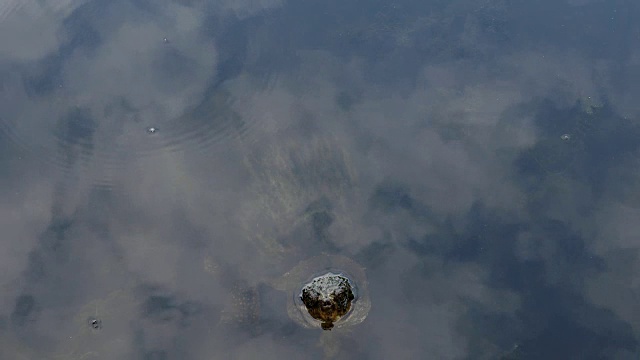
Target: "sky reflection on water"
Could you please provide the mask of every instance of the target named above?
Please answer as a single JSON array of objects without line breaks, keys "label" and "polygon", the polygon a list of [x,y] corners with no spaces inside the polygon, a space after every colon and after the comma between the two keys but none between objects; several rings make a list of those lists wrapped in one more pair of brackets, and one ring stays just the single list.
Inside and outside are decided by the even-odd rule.
[{"label": "sky reflection on water", "polygon": [[[633,1],[575,0],[533,2],[494,0],[368,2],[346,1],[74,0],[33,2],[0,0],[0,188],[2,192],[0,258],[0,359],[280,359],[285,358],[444,359],[638,358],[637,220],[640,216],[640,128],[638,107],[640,64],[640,9]],[[298,264],[322,253],[349,257],[365,268],[372,308],[363,324],[326,331],[302,328],[287,315],[288,292],[278,290],[277,279]]]}]

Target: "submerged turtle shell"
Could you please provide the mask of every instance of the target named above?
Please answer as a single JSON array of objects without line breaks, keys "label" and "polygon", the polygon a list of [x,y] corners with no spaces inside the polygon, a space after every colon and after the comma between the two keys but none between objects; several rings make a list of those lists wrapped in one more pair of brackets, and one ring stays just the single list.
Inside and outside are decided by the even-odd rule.
[{"label": "submerged turtle shell", "polygon": [[[288,242],[284,240],[291,232],[307,223],[315,221],[332,223],[332,229],[348,228],[351,220],[348,215],[347,202],[352,194],[355,172],[343,147],[338,140],[330,137],[315,137],[304,142],[285,140],[289,137],[282,134],[283,140],[275,144],[270,144],[245,150],[245,163],[252,178],[248,191],[246,201],[241,201],[240,216],[243,220],[240,225],[243,229],[248,241],[253,243],[264,258],[275,264],[279,264],[288,256],[299,254],[302,248],[298,242]],[[313,210],[313,204],[328,203],[331,213],[324,218],[318,218]],[[323,224],[313,224],[309,226],[322,227]]]},{"label": "submerged turtle shell", "polygon": [[309,328],[322,328],[326,330],[359,324],[366,318],[371,306],[369,298],[367,281],[363,267],[347,257],[336,255],[323,254],[303,261],[274,282],[274,286],[278,289],[289,293],[287,308],[289,317],[304,327]]}]

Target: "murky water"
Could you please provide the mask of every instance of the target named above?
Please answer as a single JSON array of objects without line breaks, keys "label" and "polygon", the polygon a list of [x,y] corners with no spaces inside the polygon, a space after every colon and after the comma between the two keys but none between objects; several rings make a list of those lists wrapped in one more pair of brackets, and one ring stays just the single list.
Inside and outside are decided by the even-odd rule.
[{"label": "murky water", "polygon": [[639,358],[636,305],[637,219],[640,215],[640,120],[637,99],[639,9],[633,2],[586,0],[523,2],[496,0],[364,2],[193,0],[86,0],[44,1],[0,0],[0,329],[0,359],[622,359]]}]

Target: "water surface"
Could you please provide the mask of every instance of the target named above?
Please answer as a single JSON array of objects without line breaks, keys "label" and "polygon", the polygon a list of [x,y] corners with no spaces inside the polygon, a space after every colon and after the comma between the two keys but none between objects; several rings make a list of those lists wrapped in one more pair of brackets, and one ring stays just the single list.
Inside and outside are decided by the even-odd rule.
[{"label": "water surface", "polygon": [[[637,224],[640,217],[640,87],[639,6],[634,1],[572,0],[526,2],[501,0],[408,1],[86,0],[44,1],[0,0],[0,358],[5,359],[557,359],[637,359],[640,327]],[[301,262],[323,254],[348,257],[365,268],[371,309],[361,324],[327,331],[303,328],[286,314],[289,294],[276,288],[277,279]]]}]

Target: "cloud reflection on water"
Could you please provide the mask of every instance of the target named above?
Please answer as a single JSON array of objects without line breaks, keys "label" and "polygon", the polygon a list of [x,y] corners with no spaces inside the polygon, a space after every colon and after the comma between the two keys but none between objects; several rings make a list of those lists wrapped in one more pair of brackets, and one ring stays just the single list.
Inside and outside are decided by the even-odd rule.
[{"label": "cloud reflection on water", "polygon": [[[638,111],[631,99],[639,93],[625,78],[638,72],[638,56],[630,38],[601,45],[575,40],[578,23],[593,21],[592,41],[638,32],[638,26],[622,19],[611,30],[604,16],[612,5],[599,1],[555,3],[569,18],[547,18],[560,35],[534,32],[542,20],[533,8],[502,1],[458,1],[448,4],[406,2],[361,8],[350,2],[165,1],[97,1],[27,4],[9,1],[0,4],[0,34],[21,34],[0,39],[0,153],[3,205],[1,229],[0,357],[140,359],[265,358],[416,358],[427,354],[440,359],[561,356],[630,358],[638,352],[634,239],[638,200]],[[286,316],[286,294],[273,288],[273,280],[305,259],[323,252],[348,256],[367,267],[372,308],[364,325],[324,334],[300,328]],[[616,14],[638,14],[633,6],[618,4]],[[103,327],[94,330],[87,321],[99,317]]]}]

